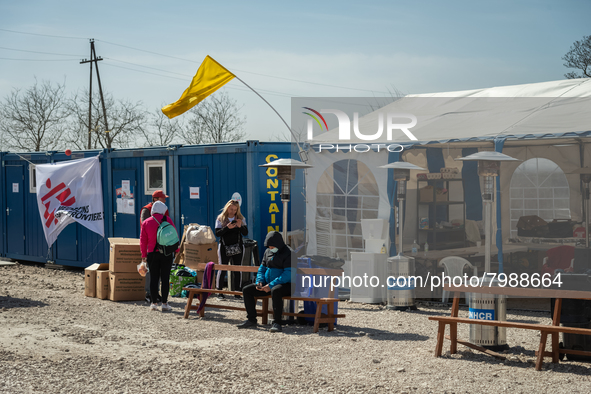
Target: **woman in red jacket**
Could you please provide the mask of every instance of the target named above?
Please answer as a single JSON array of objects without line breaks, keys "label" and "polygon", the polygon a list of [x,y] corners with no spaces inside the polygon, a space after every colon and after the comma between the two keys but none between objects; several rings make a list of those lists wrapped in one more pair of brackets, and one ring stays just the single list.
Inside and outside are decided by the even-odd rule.
[{"label": "woman in red jacket", "polygon": [[[165,204],[159,201],[157,201],[152,204],[151,216],[142,223],[140,237],[140,246],[143,262],[147,262],[150,273],[150,294],[158,294],[158,283],[161,282],[162,311],[170,311],[172,308],[168,305],[167,300],[169,292],[169,278],[170,272],[174,258],[174,252],[167,256],[159,250],[157,243],[157,234],[160,223],[164,220],[166,220],[175,226],[170,217],[166,216],[167,208]],[[153,297],[150,310],[157,310],[158,306]],[[178,253],[178,248],[175,253]]]}]

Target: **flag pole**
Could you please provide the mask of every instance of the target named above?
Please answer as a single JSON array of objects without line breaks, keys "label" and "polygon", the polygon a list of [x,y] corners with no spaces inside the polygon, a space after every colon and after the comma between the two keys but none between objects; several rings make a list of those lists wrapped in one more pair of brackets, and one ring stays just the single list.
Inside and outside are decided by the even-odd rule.
[{"label": "flag pole", "polygon": [[266,99],[250,86],[236,75],[232,73],[236,79],[243,83],[243,84],[251,90],[257,95],[276,113],[286,126],[290,132],[291,135],[294,139],[299,149],[299,151],[303,151],[303,150],[300,145],[298,140],[295,136],[293,132],[287,123],[284,119],[279,113]]},{"label": "flag pole", "polygon": [[[22,156],[17,153],[12,153],[14,154],[23,160],[29,163],[34,166],[37,164],[34,163]],[[37,163],[40,164],[42,163]],[[43,164],[45,164],[44,162]]]}]

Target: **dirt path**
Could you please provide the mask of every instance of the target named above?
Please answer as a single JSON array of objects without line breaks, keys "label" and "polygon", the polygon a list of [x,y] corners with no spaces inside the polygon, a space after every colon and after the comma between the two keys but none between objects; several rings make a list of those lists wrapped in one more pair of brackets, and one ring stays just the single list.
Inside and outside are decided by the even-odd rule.
[{"label": "dirt path", "polygon": [[[458,355],[434,358],[436,325],[426,318],[431,314],[448,313],[448,308],[420,306],[419,312],[391,312],[379,306],[342,302],[338,308],[348,316],[340,321],[336,331],[313,334],[311,326],[286,326],[283,333],[273,334],[268,332],[269,325],[253,330],[238,330],[233,326],[244,319],[244,312],[207,310],[205,319],[182,318],[185,299],[172,298],[172,313],[151,312],[144,302],[118,303],[83,297],[84,278],[82,271],[54,270],[32,265],[18,264],[0,269],[0,393],[85,393],[90,392],[123,393],[215,392],[250,393],[257,391],[268,393],[429,392],[439,393],[528,392],[591,392],[591,363],[564,362],[558,365],[546,363],[542,372],[534,371],[533,360],[540,333],[522,330],[508,330],[509,360],[502,362],[460,346]],[[522,312],[518,315],[509,313],[507,318],[539,322],[549,322],[547,313]],[[467,327],[460,327],[460,336],[468,338]],[[241,304],[240,300],[231,299],[223,302]]]}]

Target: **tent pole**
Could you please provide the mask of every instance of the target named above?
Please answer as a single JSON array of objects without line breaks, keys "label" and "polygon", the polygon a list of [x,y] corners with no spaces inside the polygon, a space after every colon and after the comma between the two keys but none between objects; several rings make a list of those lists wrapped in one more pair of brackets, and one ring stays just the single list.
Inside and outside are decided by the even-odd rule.
[{"label": "tent pole", "polygon": [[587,183],[584,183],[584,189],[583,196],[585,203],[584,202],[585,214],[585,246],[588,250],[589,246],[589,196],[590,191],[589,188],[589,182],[585,182]]},{"label": "tent pole", "polygon": [[494,190],[493,183],[493,176],[485,176],[484,183],[484,195],[485,213],[485,273],[491,272],[491,248],[492,236],[491,231],[492,223],[492,219],[491,212],[492,214],[493,190]]},{"label": "tent pole", "polygon": [[284,200],[283,203],[283,238],[285,243],[288,244],[287,233],[288,212],[288,200]]},{"label": "tent pole", "polygon": [[398,224],[399,232],[399,246],[398,255],[401,256],[403,255],[403,230],[404,208],[404,204],[406,192],[406,180],[399,180],[398,183],[398,216],[399,226]]},{"label": "tent pole", "polygon": [[282,233],[284,242],[288,244],[287,234],[288,230],[288,204],[290,200],[290,179],[281,179],[282,185],[281,198],[283,205],[283,229]]}]

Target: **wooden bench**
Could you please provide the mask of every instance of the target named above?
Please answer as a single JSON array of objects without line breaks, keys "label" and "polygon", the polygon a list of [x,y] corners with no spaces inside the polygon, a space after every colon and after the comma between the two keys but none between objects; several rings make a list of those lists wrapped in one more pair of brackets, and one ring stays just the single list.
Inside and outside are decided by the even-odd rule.
[{"label": "wooden bench", "polygon": [[[591,299],[591,292],[566,290],[558,290],[543,288],[529,288],[493,287],[444,286],[444,290],[453,292],[454,296],[451,312],[451,316],[431,316],[429,320],[438,321],[439,325],[438,329],[435,356],[440,357],[442,353],[444,339],[449,339],[451,343],[450,348],[450,354],[456,354],[458,342],[463,345],[499,358],[506,358],[504,356],[466,341],[457,340],[457,324],[461,323],[500,327],[527,329],[540,331],[541,336],[537,353],[536,370],[541,370],[544,357],[551,357],[553,363],[559,363],[560,354],[570,354],[591,356],[591,351],[582,351],[559,348],[559,333],[586,335],[591,335],[591,329],[560,326],[560,317],[563,298],[572,299]],[[531,324],[494,320],[478,320],[458,317],[460,292],[512,296],[530,298],[556,298],[552,325],[540,324]],[[550,353],[545,351],[548,334],[552,337]],[[448,324],[450,328],[450,335],[445,337],[445,328]]]},{"label": "wooden bench", "polygon": [[[328,297],[324,298],[296,297],[283,297],[284,300],[299,301],[312,301],[316,303],[316,314],[304,314],[292,312],[285,312],[281,313],[286,316],[293,316],[314,318],[314,327],[313,332],[318,332],[320,324],[328,323],[328,331],[333,331],[336,318],[344,318],[345,314],[334,314],[334,305],[340,300],[334,297],[334,289],[330,289]],[[188,291],[188,298],[185,310],[184,318],[188,318],[189,314],[191,310],[197,310],[202,300],[203,294],[208,293],[231,295],[244,295],[239,291],[208,289],[182,288]],[[342,276],[343,270],[313,268],[298,268],[297,274],[307,275]],[[257,273],[259,267],[254,266],[224,265],[214,264],[214,270],[222,270],[230,272],[238,272]],[[262,316],[262,324],[268,324],[268,315],[274,313],[269,308],[269,300],[271,297],[270,292],[268,296],[254,297],[262,301],[262,309],[257,309],[257,316]],[[205,308],[212,308],[247,311],[244,307],[239,307],[228,305],[212,304],[209,297],[204,308],[198,314],[203,317]],[[326,316],[322,316],[322,307],[327,304],[327,312]],[[205,270],[205,264],[199,264],[198,270]],[[192,304],[195,298],[199,302],[195,305]],[[330,285],[330,281],[327,281],[327,285]]]}]

